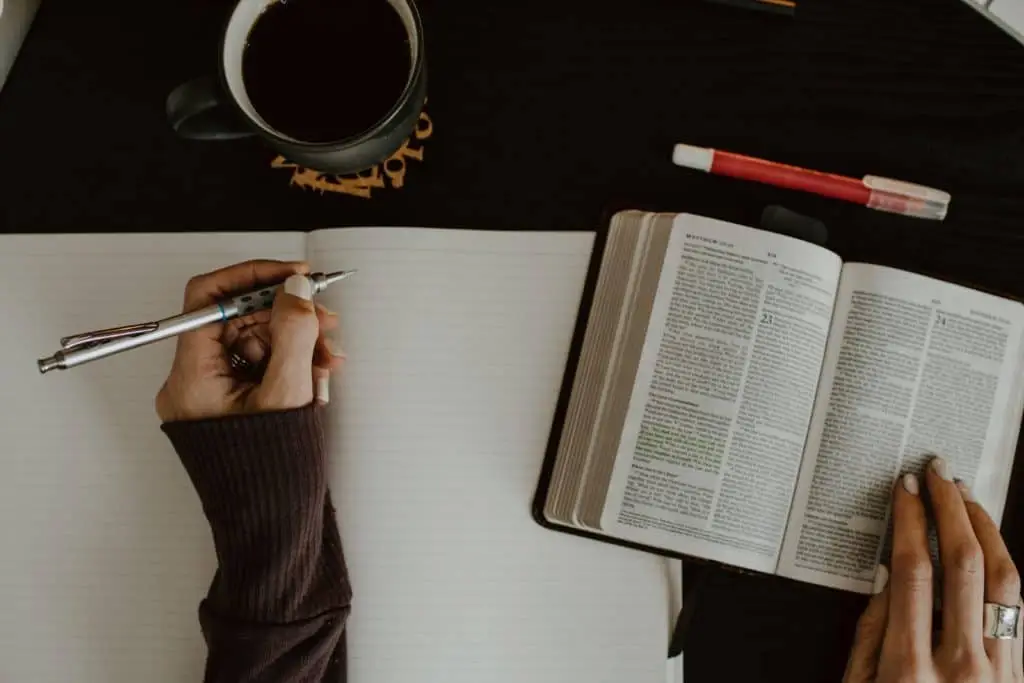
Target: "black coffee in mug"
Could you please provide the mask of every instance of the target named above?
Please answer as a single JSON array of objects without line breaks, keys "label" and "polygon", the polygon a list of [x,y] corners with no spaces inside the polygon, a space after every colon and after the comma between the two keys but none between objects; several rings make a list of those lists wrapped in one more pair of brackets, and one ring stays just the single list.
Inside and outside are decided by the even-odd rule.
[{"label": "black coffee in mug", "polygon": [[234,5],[220,41],[216,75],[193,79],[175,88],[167,98],[167,117],[175,133],[188,140],[228,140],[256,136],[288,161],[314,171],[342,175],[361,172],[389,159],[415,131],[426,99],[427,72],[423,28],[415,0],[233,0]]},{"label": "black coffee in mug", "polygon": [[251,28],[242,57],[242,74],[244,85],[254,109],[270,127],[295,140],[318,143],[342,140],[366,131],[383,118],[397,103],[410,77],[411,52],[408,32],[400,16],[388,0],[279,0],[267,6]]}]

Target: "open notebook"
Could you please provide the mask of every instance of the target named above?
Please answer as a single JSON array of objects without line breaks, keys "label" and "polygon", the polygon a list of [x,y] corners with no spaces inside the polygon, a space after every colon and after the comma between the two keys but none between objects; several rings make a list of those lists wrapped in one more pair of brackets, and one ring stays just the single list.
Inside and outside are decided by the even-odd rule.
[{"label": "open notebook", "polygon": [[177,311],[185,281],[192,274],[253,257],[309,258],[316,270],[359,268],[359,274],[319,299],[340,312],[348,363],[332,392],[330,431],[333,487],[356,598],[349,633],[351,683],[604,682],[659,683],[683,678],[678,663],[667,671],[665,654],[678,594],[678,568],[662,558],[546,531],[532,521],[529,510],[567,355],[594,236],[587,233],[500,233],[384,228],[328,230],[315,233],[37,236],[0,237],[0,278],[7,293],[0,332],[0,433],[4,436],[0,473],[0,680],[40,683],[199,682],[205,655],[195,611],[215,568],[212,546],[197,498],[159,426],[151,402],[168,368],[174,344],[162,343],[58,374],[39,376],[34,360],[69,332],[147,319]]}]

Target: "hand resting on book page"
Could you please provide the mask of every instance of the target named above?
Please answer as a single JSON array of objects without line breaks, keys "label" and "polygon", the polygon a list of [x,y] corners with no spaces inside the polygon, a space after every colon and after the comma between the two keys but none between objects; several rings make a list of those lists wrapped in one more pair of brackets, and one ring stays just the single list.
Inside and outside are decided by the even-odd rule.
[{"label": "hand resting on book page", "polygon": [[933,612],[933,582],[937,580],[929,553],[926,511],[919,478],[909,472],[896,484],[892,509],[894,529],[891,571],[880,565],[876,578],[875,592],[859,622],[843,683],[1020,683],[1024,678],[1020,615],[1020,577],[995,523],[975,500],[964,483],[954,478],[946,461],[934,457],[924,475],[938,537],[942,579],[941,612]]},{"label": "hand resting on book page", "polygon": [[[157,412],[163,421],[208,418],[228,414],[292,409],[307,405],[313,400],[315,386],[318,400],[327,402],[329,373],[341,365],[342,357],[334,354],[323,334],[337,326],[337,315],[310,302],[310,285],[305,277],[288,277],[309,272],[308,264],[271,261],[250,261],[192,278],[185,289],[183,312],[189,312],[212,304],[228,295],[285,280],[284,294],[276,299],[271,311],[262,311],[221,324],[214,324],[179,336],[171,373],[157,397]],[[304,350],[314,347],[312,368]]]}]

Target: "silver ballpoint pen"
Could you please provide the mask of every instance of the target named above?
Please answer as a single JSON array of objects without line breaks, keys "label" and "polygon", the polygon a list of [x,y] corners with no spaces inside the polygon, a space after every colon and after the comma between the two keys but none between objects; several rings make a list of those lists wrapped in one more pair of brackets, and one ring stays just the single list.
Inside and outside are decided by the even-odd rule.
[{"label": "silver ballpoint pen", "polygon": [[[44,373],[58,369],[63,370],[181,334],[212,323],[220,322],[270,308],[282,284],[264,287],[212,305],[196,311],[160,320],[84,333],[65,337],[60,340],[61,349],[51,356],[37,360],[39,372]],[[309,274],[313,295],[319,294],[328,286],[355,274],[355,270],[326,273]]]}]

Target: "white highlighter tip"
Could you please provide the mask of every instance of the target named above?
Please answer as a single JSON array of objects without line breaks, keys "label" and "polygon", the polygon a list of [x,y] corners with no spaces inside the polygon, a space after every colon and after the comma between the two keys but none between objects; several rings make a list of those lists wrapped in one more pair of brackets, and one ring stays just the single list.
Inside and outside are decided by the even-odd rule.
[{"label": "white highlighter tip", "polygon": [[710,172],[712,166],[714,155],[714,150],[685,144],[676,144],[673,149],[672,160],[675,165],[700,170],[706,172]]}]

